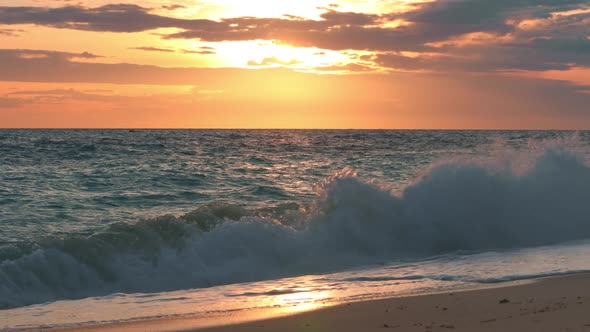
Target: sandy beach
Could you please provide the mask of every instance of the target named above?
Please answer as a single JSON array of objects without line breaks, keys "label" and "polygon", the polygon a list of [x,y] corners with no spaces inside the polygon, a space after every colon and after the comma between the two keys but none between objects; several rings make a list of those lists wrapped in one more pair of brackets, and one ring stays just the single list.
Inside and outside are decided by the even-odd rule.
[{"label": "sandy beach", "polygon": [[251,323],[234,326],[221,327],[205,330],[209,332],[238,331],[381,331],[387,330],[398,331],[581,331],[590,331],[590,274],[545,279],[531,283],[513,286],[473,291],[402,298],[356,303],[279,319]]},{"label": "sandy beach", "polygon": [[195,328],[203,325],[205,321],[201,318],[192,318],[148,321],[117,325],[89,327],[75,331],[196,331],[211,332],[318,331],[480,331],[590,331],[590,273],[540,279],[530,282],[513,283],[500,287],[468,291],[351,303],[283,317],[238,324],[231,323],[240,317],[217,317],[217,327]]}]

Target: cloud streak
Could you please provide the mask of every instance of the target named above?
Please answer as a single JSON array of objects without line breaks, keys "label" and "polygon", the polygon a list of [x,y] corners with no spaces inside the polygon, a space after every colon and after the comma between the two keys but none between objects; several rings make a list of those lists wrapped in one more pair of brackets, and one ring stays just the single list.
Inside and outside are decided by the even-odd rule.
[{"label": "cloud streak", "polygon": [[281,65],[288,66],[297,65],[302,63],[303,62],[295,59],[287,60],[283,60],[276,57],[266,57],[259,62],[252,60],[248,61],[248,66],[264,66]]},{"label": "cloud streak", "polygon": [[29,82],[95,83],[130,84],[159,85],[206,85],[208,89],[220,90],[233,81],[247,82],[260,80],[267,75],[275,74],[279,76],[300,77],[305,75],[280,68],[268,69],[262,72],[238,68],[210,68],[178,67],[163,67],[152,65],[141,65],[124,63],[112,64],[85,62],[77,61],[81,59],[93,59],[102,57],[89,53],[74,53],[39,50],[26,50],[0,49],[0,81]]},{"label": "cloud streak", "polygon": [[25,31],[21,29],[0,29],[0,36],[17,37],[21,35],[21,33],[24,33]]}]

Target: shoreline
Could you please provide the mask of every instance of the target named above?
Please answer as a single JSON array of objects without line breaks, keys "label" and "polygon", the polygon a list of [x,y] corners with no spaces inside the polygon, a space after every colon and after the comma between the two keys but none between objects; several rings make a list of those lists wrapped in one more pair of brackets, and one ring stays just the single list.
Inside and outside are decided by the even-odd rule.
[{"label": "shoreline", "polygon": [[590,272],[503,283],[476,289],[362,301],[318,308],[310,311],[276,314],[271,310],[216,314],[205,317],[188,317],[155,319],[114,324],[33,330],[59,332],[82,331],[88,332],[109,331],[133,332],[138,331],[199,331],[203,332],[300,331],[452,331],[590,331]]}]

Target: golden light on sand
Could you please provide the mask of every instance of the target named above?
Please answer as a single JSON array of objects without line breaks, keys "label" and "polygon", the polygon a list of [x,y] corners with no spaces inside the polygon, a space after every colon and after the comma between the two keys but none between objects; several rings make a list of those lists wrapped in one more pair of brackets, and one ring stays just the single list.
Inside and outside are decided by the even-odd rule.
[{"label": "golden light on sand", "polygon": [[294,313],[315,310],[326,305],[322,302],[331,296],[329,291],[315,291],[313,292],[304,292],[281,295],[274,298],[274,305],[280,307],[279,311],[286,313]]}]

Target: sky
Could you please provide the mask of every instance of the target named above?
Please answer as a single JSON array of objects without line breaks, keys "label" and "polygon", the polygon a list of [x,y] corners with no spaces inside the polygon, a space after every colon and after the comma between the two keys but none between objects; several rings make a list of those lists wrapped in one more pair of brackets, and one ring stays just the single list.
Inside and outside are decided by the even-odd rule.
[{"label": "sky", "polygon": [[0,128],[359,128],[394,129],[590,129],[590,2],[583,0],[250,0],[0,0]]}]

